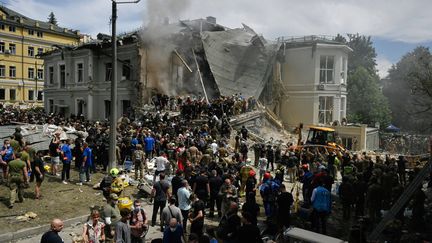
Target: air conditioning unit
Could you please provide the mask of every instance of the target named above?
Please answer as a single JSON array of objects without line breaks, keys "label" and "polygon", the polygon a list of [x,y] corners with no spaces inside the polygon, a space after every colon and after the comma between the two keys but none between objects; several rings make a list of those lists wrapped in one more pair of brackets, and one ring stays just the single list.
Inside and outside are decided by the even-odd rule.
[{"label": "air conditioning unit", "polygon": [[324,84],[321,84],[317,85],[317,90],[324,90],[325,88]]}]

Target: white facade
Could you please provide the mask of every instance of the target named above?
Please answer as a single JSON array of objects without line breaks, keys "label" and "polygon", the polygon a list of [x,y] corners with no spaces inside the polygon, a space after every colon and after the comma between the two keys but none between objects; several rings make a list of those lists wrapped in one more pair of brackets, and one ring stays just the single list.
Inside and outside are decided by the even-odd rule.
[{"label": "white facade", "polygon": [[278,111],[279,115],[286,125],[291,126],[296,126],[300,123],[307,124],[330,124],[334,121],[340,121],[346,116],[347,92],[346,85],[348,54],[351,50],[348,46],[337,44],[315,43],[296,47],[286,47],[285,51],[284,60],[280,62],[280,76],[282,84],[287,94],[287,98],[282,101]]},{"label": "white facade", "polygon": [[[65,50],[52,53],[44,57],[44,66],[46,78],[44,88],[44,100],[45,110],[49,113],[54,113],[61,114],[67,117],[74,115],[83,115],[86,119],[93,120],[101,120],[109,118],[110,110],[110,91],[112,68],[111,48],[95,47],[93,44],[76,50]],[[137,97],[139,73],[137,73],[139,69],[139,60],[137,43],[127,45],[119,46],[118,51],[117,71],[118,93],[117,114],[119,118],[124,113],[128,113],[136,101]]]}]

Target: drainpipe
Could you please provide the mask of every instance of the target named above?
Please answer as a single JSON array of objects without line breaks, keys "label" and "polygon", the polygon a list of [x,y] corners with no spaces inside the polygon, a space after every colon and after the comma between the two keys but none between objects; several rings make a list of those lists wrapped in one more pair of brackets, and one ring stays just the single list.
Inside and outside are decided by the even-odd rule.
[{"label": "drainpipe", "polygon": [[25,89],[24,72],[24,33],[24,27],[22,24],[21,39],[22,52],[21,55],[21,63],[22,69],[21,67],[22,75],[21,73],[22,79],[22,88],[23,92],[22,97],[24,103],[25,101]]}]

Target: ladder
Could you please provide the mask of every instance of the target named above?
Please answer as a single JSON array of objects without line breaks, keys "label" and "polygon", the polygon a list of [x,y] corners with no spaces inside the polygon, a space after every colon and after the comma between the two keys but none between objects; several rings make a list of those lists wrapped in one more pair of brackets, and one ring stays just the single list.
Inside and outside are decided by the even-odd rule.
[{"label": "ladder", "polygon": [[379,239],[382,232],[390,221],[393,220],[396,215],[411,198],[419,187],[421,186],[424,180],[428,177],[431,170],[432,162],[432,156],[430,156],[428,161],[418,174],[414,179],[408,186],[396,202],[386,214],[371,233],[368,237],[368,242],[377,242]]}]

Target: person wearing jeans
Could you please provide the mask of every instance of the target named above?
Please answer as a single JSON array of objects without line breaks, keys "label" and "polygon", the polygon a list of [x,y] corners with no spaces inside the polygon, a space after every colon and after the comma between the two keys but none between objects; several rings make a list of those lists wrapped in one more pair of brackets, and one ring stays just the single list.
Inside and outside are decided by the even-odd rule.
[{"label": "person wearing jeans", "polygon": [[83,146],[83,151],[82,158],[83,156],[82,164],[80,168],[80,173],[79,175],[80,179],[80,183],[77,184],[81,186],[84,181],[84,175],[86,178],[86,182],[90,182],[91,181],[90,176],[90,171],[92,164],[92,150],[88,147],[88,143],[84,141]]},{"label": "person wearing jeans", "polygon": [[72,143],[72,140],[66,140],[62,146],[61,149],[61,156],[63,164],[62,175],[62,182],[66,185],[68,180],[69,182],[70,176],[70,167],[72,159],[72,152],[70,148],[70,144]]},{"label": "person wearing jeans", "polygon": [[[160,172],[159,177],[159,181],[154,183],[153,188],[151,194],[152,198],[154,198],[153,207],[152,222],[152,226],[155,226],[156,222],[156,219],[158,211],[160,210],[160,214],[162,215],[163,208],[166,206],[167,198],[169,198],[170,194],[168,190],[170,186],[169,182],[165,180],[165,174]],[[163,230],[163,226],[161,224],[161,230]]]},{"label": "person wearing jeans", "polygon": [[183,223],[182,221],[184,231],[186,232],[187,221],[189,217],[189,212],[191,208],[191,203],[190,198],[189,200],[191,194],[189,188],[188,182],[187,180],[183,180],[182,182],[182,186],[177,192],[177,196],[179,203],[179,207],[181,211],[183,218]]}]

